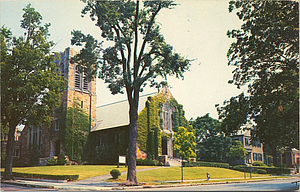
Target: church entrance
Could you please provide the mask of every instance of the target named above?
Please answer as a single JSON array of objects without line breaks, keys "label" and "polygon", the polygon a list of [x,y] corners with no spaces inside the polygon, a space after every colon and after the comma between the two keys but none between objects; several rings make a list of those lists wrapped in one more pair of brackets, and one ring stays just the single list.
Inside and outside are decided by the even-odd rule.
[{"label": "church entrance", "polygon": [[162,155],[168,155],[167,142],[167,138],[162,138],[162,143],[161,141],[162,145]]},{"label": "church entrance", "polygon": [[55,141],[55,149],[54,147],[55,151],[54,155],[57,156],[60,154],[60,140],[59,139]]}]

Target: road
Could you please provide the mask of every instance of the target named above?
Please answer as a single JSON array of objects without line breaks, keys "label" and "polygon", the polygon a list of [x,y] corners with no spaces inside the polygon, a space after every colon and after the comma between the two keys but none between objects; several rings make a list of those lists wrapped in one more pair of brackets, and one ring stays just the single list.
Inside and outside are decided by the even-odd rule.
[{"label": "road", "polygon": [[261,182],[240,183],[236,184],[230,184],[208,185],[190,186],[184,187],[162,188],[152,189],[154,188],[134,190],[137,191],[297,191],[296,188],[296,184],[292,184],[291,182],[295,181],[300,179],[287,179],[285,180],[261,181]]}]

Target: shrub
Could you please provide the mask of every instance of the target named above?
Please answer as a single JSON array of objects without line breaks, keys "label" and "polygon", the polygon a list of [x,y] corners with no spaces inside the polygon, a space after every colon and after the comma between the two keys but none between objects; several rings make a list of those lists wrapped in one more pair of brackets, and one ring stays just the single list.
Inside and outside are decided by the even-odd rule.
[{"label": "shrub", "polygon": [[255,161],[255,163],[254,161],[252,165],[255,166],[261,166],[266,167],[267,165],[261,162],[257,161]]},{"label": "shrub", "polygon": [[121,177],[121,172],[117,169],[114,169],[110,171],[110,173],[113,179],[117,179],[120,175]]},{"label": "shrub", "polygon": [[235,166],[231,169],[243,172],[245,171],[245,166],[246,166],[246,170],[247,168],[247,166],[245,165],[235,165],[237,166]]},{"label": "shrub", "polygon": [[47,165],[50,166],[57,165],[58,164],[57,160],[53,157],[51,157],[51,158],[47,160]]},{"label": "shrub", "polygon": [[65,165],[67,162],[66,157],[64,152],[62,153],[60,153],[57,159],[57,164],[60,165]]},{"label": "shrub", "polygon": [[267,174],[267,171],[263,169],[257,169],[257,173],[260,174]]}]

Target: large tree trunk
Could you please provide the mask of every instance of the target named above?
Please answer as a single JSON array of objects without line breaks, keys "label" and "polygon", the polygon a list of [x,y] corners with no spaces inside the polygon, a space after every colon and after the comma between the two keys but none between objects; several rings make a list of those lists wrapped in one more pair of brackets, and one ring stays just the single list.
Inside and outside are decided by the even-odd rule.
[{"label": "large tree trunk", "polygon": [[138,135],[137,128],[138,110],[138,106],[139,96],[135,96],[131,101],[130,104],[129,117],[130,115],[129,135],[128,157],[128,167],[127,180],[126,185],[138,185],[138,183],[136,175],[136,168],[137,148],[137,137]]},{"label": "large tree trunk", "polygon": [[8,141],[6,147],[6,153],[5,166],[5,170],[3,178],[4,180],[8,180],[13,179],[12,173],[13,157],[14,148],[15,142],[15,135],[16,125],[15,125],[12,123],[10,123],[9,130]]}]

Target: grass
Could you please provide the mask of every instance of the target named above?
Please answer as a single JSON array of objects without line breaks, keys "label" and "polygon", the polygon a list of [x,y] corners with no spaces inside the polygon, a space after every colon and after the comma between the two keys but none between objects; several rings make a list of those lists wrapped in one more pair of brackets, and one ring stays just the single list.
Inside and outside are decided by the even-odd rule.
[{"label": "grass", "polygon": [[[50,166],[28,167],[17,167],[13,168],[13,172],[24,173],[46,174],[53,175],[74,175],[79,174],[79,180],[86,179],[92,177],[110,174],[111,169],[118,169],[122,172],[128,171],[123,165],[119,168],[115,166],[99,165],[77,165],[75,166]],[[206,173],[209,172],[211,179],[217,179],[220,181],[226,181],[230,178],[231,181],[236,180],[243,180],[245,173],[229,169],[212,167],[184,167],[184,180],[204,180],[202,181],[193,181],[198,183],[201,182],[205,182],[206,177]],[[137,177],[139,182],[146,183],[151,183],[161,181],[181,180],[181,167],[164,167],[159,169],[137,172]],[[124,182],[126,179],[126,173],[125,175],[120,176],[118,180],[109,179],[108,182]],[[252,177],[267,177],[270,175],[256,174],[252,174]],[[149,168],[149,166],[137,166],[137,169],[144,169]],[[247,179],[249,179],[250,175],[249,173],[246,173]],[[217,180],[210,180],[215,181]]]},{"label": "grass", "polygon": [[[115,167],[117,166],[97,165],[77,165],[75,166],[48,166],[28,167],[17,167],[13,168],[13,172],[24,173],[46,174],[53,175],[79,175],[79,179],[77,180],[82,180],[88,178],[98,176],[110,174],[111,169],[119,169],[121,173],[128,170],[124,166],[120,166],[120,168]],[[150,167],[144,166],[137,166],[137,169],[141,169],[148,168]],[[5,169],[1,169],[2,172]]]},{"label": "grass", "polygon": [[[209,172],[211,180],[212,179],[221,179],[219,180],[226,178],[244,178],[244,173],[242,172],[237,171],[229,169],[212,167],[185,167],[184,170],[184,180],[197,180],[206,179],[206,173]],[[181,168],[179,167],[171,167],[167,168],[137,172],[137,175],[139,182],[151,182],[162,181],[181,180]],[[270,176],[268,175],[256,174],[252,174],[252,177],[261,177]],[[119,180],[118,182],[123,181],[125,181],[126,177],[126,175],[122,175]],[[250,176],[249,173],[246,174],[247,178],[251,177]]]}]

